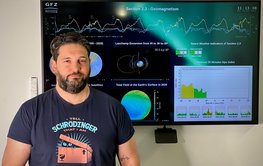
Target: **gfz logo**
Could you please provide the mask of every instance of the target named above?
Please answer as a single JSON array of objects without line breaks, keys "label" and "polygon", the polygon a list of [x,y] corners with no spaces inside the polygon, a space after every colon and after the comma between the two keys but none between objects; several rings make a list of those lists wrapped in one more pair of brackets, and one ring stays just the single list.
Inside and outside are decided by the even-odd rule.
[{"label": "gfz logo", "polygon": [[46,2],[45,5],[45,7],[53,8],[57,8],[58,7],[58,3],[56,2]]}]

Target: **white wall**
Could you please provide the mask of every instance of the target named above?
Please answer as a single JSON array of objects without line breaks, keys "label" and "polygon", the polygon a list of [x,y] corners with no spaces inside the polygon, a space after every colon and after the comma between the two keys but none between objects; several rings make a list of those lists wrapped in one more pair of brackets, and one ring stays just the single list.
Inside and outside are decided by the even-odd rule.
[{"label": "white wall", "polygon": [[[179,142],[176,144],[155,144],[154,139],[154,131],[155,127],[136,127],[136,135],[140,154],[142,161],[142,166],[212,166],[263,166],[263,127],[262,122],[263,112],[263,106],[260,102],[260,125],[237,126],[233,125],[229,126],[173,126],[177,129]],[[42,82],[41,73],[41,48],[40,13],[40,0],[0,0],[0,79],[0,132],[0,157],[2,157],[6,141],[6,135],[10,124],[17,110],[22,103],[30,97],[29,92],[29,78],[32,76],[38,76],[40,84]],[[262,49],[263,42],[261,42],[261,67],[263,58]],[[263,68],[261,68],[260,81],[262,85]],[[263,91],[260,87],[260,100],[262,100]],[[38,89],[42,89],[42,83]]]}]

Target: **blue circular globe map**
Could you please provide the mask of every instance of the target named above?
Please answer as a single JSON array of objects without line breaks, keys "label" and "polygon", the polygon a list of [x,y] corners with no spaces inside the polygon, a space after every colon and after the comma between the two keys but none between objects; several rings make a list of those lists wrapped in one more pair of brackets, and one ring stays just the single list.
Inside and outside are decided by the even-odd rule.
[{"label": "blue circular globe map", "polygon": [[150,113],[151,109],[151,101],[147,94],[142,91],[138,90],[134,90],[130,91],[124,95],[121,101],[122,104],[126,109],[129,115],[132,120],[141,120],[145,118]]},{"label": "blue circular globe map", "polygon": [[102,69],[103,64],[102,61],[101,57],[96,53],[95,52],[91,52],[90,54],[90,58],[91,62],[90,61],[91,69],[90,77],[94,77],[99,74]]}]

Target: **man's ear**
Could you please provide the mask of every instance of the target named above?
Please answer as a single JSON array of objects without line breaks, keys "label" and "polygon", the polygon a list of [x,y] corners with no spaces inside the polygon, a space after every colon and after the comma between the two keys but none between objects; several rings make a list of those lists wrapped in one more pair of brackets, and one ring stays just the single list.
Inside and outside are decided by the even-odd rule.
[{"label": "man's ear", "polygon": [[52,72],[55,74],[57,73],[57,65],[56,61],[52,58],[51,59],[51,64],[50,62]]}]

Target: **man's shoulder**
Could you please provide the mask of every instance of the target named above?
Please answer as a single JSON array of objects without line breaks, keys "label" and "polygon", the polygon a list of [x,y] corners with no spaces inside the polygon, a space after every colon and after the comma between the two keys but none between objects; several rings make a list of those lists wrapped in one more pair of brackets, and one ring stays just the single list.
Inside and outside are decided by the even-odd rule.
[{"label": "man's shoulder", "polygon": [[51,89],[46,91],[30,99],[29,99],[22,104],[25,106],[26,106],[39,103],[39,102],[50,101],[51,101],[55,93],[55,89],[53,88]]},{"label": "man's shoulder", "polygon": [[100,100],[104,99],[102,100],[108,100],[116,102],[120,102],[118,100],[109,94],[103,91],[93,88],[91,88],[92,96],[92,97],[97,98],[99,98]]},{"label": "man's shoulder", "polygon": [[120,110],[124,110],[124,108],[122,104],[121,105],[121,101],[116,98],[115,98],[109,94],[100,90],[94,89],[92,89],[91,101],[92,99],[93,101],[93,102],[97,104],[96,106],[100,107],[98,108],[108,109],[113,111],[120,112]]}]

